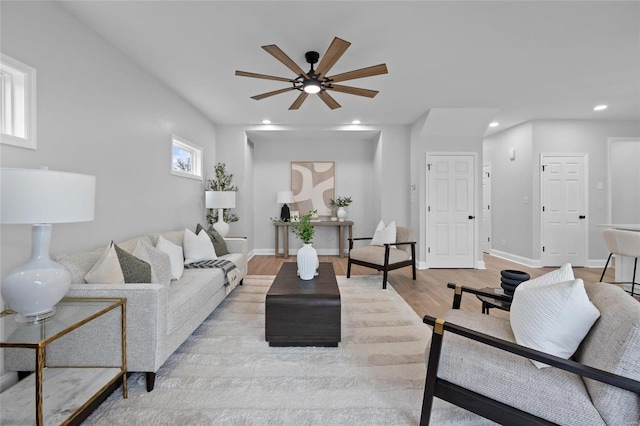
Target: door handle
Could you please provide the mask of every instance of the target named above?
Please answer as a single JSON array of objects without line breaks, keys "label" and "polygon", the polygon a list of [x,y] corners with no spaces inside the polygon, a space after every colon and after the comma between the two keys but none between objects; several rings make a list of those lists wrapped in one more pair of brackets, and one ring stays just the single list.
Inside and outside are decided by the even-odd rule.
[{"label": "door handle", "polygon": [[581,215],[580,214],[579,219],[586,219],[586,216],[585,215]]},{"label": "door handle", "polygon": [[469,214],[468,219],[473,220],[471,219],[475,219],[475,216],[470,215]]}]

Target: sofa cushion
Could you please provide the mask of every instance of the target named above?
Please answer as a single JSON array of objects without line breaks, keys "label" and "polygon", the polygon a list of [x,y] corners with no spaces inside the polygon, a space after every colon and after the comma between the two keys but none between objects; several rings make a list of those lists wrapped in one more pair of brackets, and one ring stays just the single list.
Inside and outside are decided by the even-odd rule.
[{"label": "sofa cushion", "polygon": [[178,245],[166,239],[162,236],[160,236],[157,243],[156,248],[161,251],[165,253],[169,256],[170,260],[171,277],[173,281],[181,278],[184,270],[184,262],[183,249],[181,245]]},{"label": "sofa cushion", "polygon": [[56,260],[64,266],[71,274],[71,283],[85,283],[85,278],[84,278],[100,258],[104,252],[104,248],[91,251],[68,254],[58,256]]},{"label": "sofa cushion", "polygon": [[117,246],[129,253],[133,253],[133,252],[140,241],[142,241],[148,244],[153,246],[151,239],[146,235],[142,235],[144,236],[139,236],[122,241],[116,242]]},{"label": "sofa cushion", "polygon": [[[559,283],[546,285],[533,282],[525,282],[516,288],[511,306],[510,319],[512,329],[518,344],[566,359],[572,356],[599,316],[600,312],[589,299],[581,279],[576,279]],[[534,365],[539,368],[550,367],[545,364],[537,361],[531,360]]]},{"label": "sofa cushion", "polygon": [[[438,377],[514,407],[534,414],[555,423],[566,425],[605,425],[593,404],[582,379],[577,375],[554,368],[538,369],[526,358],[511,354],[466,338],[445,332]],[[451,309],[444,317],[446,321],[511,342],[516,341],[508,320],[478,313]],[[523,397],[522,389],[526,389],[527,395],[536,395],[536,398]]]},{"label": "sofa cushion", "polygon": [[84,279],[88,284],[124,284],[125,281],[123,273],[114,244],[111,241],[108,246],[103,251],[99,259],[85,276]]},{"label": "sofa cushion", "polygon": [[[600,311],[601,315],[577,351],[575,357],[578,362],[636,380],[640,380],[640,356],[638,350],[640,346],[640,303],[616,286],[604,283],[585,283],[585,289],[590,299]],[[640,395],[589,379],[585,379],[586,385],[594,404],[606,422],[611,425],[640,425]]]},{"label": "sofa cushion", "polygon": [[151,267],[151,283],[158,283],[164,285],[169,285],[171,281],[170,259],[168,255],[152,246],[144,240],[139,240],[132,253],[136,257],[149,263]]},{"label": "sofa cushion", "polygon": [[203,261],[214,260],[217,258],[212,241],[205,230],[201,230],[197,235],[192,231],[186,228],[184,234],[183,246],[185,259],[184,263],[189,264]]},{"label": "sofa cushion", "polygon": [[[222,236],[211,226],[204,231],[206,231],[214,247],[217,256],[222,256],[230,253],[227,246],[226,242]],[[199,234],[200,231],[204,229],[199,223],[196,228],[196,234]]]},{"label": "sofa cushion", "polygon": [[157,246],[158,241],[160,236],[178,246],[182,247],[184,236],[184,228],[183,230],[163,232],[161,233],[153,233],[148,235],[151,241],[152,245]]},{"label": "sofa cushion", "polygon": [[[352,249],[349,254],[351,259],[362,261],[379,265],[384,265],[385,247],[369,245],[371,246],[364,246]],[[389,265],[410,259],[410,255],[406,251],[395,248],[389,248]]]},{"label": "sofa cushion", "polygon": [[185,321],[214,295],[224,284],[223,271],[218,268],[213,268],[209,269],[187,269],[179,280],[173,282],[169,290],[168,299],[169,308],[168,306],[167,331],[170,333]]}]

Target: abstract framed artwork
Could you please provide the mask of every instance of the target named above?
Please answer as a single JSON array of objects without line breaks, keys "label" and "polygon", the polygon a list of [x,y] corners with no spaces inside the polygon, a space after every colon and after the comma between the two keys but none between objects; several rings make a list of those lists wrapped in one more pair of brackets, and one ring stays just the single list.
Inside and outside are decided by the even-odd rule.
[{"label": "abstract framed artwork", "polygon": [[331,216],[332,209],[330,203],[331,199],[335,198],[335,162],[331,161],[291,161],[291,188],[294,198],[294,203],[290,206],[291,210],[298,210],[301,216],[312,210],[317,210],[319,216]]}]

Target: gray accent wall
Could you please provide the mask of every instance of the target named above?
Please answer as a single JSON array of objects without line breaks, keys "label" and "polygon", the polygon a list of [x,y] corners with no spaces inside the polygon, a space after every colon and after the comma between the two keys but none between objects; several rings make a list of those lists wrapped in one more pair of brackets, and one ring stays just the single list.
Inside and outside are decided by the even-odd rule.
[{"label": "gray accent wall", "polygon": [[[484,144],[484,161],[492,166],[492,249],[512,255],[524,263],[539,267],[541,247],[540,224],[541,203],[540,196],[540,154],[588,154],[588,243],[587,252],[588,266],[603,265],[608,253],[601,237],[602,227],[597,225],[609,223],[608,164],[608,139],[612,137],[632,137],[640,135],[640,120],[618,121],[595,120],[536,120],[506,130],[485,139]],[[516,148],[516,159],[510,162],[508,152],[511,147]],[[628,177],[633,178],[634,173],[629,169]],[[524,197],[529,197],[530,204],[525,204]]]},{"label": "gray accent wall", "polygon": [[[35,168],[46,165],[50,169],[95,175],[97,180],[96,197],[96,216],[94,222],[53,225],[51,256],[105,246],[112,239],[116,241],[149,232],[183,228],[204,220],[203,181],[170,175],[172,132],[204,148],[204,169],[209,171],[215,157],[215,126],[198,111],[72,16],[55,2],[2,2],[1,26],[2,52],[37,69],[37,117],[38,143],[37,151],[0,144],[0,163],[2,167]],[[29,259],[31,247],[31,225],[2,225],[1,230],[1,275]]]}]

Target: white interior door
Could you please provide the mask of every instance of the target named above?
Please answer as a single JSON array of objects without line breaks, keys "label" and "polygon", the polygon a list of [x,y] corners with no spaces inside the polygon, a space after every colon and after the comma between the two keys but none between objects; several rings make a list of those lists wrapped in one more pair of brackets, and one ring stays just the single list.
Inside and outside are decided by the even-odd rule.
[{"label": "white interior door", "polygon": [[490,253],[491,247],[491,165],[486,163],[483,167],[483,182],[482,225],[482,232],[481,245],[483,252]]},{"label": "white interior door", "polygon": [[587,196],[586,161],[585,156],[560,156],[542,155],[541,160],[542,168],[541,172],[542,208],[542,230],[541,235],[542,245],[541,260],[544,266],[560,266],[568,262],[575,266],[586,266],[586,234],[588,227],[586,212],[587,208]]},{"label": "white interior door", "polygon": [[474,204],[475,194],[474,157],[470,155],[429,155],[427,161],[428,201],[427,212],[428,228],[427,243],[427,259],[429,268],[474,268],[475,209]]}]

